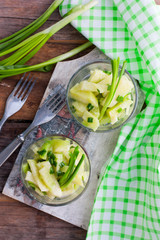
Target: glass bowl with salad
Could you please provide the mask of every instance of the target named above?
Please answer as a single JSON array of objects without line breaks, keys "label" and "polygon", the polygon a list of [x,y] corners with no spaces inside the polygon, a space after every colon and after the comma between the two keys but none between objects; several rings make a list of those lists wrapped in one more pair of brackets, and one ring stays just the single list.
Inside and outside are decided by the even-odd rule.
[{"label": "glass bowl with salad", "polygon": [[48,136],[40,139],[31,144],[27,150],[23,158],[21,168],[21,177],[24,185],[27,191],[31,197],[44,204],[49,205],[57,206],[64,205],[71,202],[79,197],[83,193],[87,186],[89,182],[91,170],[90,161],[86,152],[76,141],[64,136],[58,135]]},{"label": "glass bowl with salad", "polygon": [[81,67],[71,78],[68,85],[67,90],[67,103],[69,111],[74,119],[82,126],[86,128],[90,131],[99,132],[103,132],[112,130],[117,128],[121,126],[132,117],[134,113],[137,106],[138,95],[137,84],[130,74],[125,70],[126,62],[123,63],[123,67],[119,65],[119,58],[111,61],[105,60],[98,60],[87,64]]}]

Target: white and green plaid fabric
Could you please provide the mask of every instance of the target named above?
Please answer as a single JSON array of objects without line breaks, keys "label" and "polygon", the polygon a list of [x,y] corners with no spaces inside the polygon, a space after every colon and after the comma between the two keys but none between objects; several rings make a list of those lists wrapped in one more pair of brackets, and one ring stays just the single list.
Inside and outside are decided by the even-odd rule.
[{"label": "white and green plaid fabric", "polygon": [[[99,0],[98,5],[80,17],[72,23],[78,30],[105,53],[113,58],[120,57],[122,61],[126,59],[128,63],[127,69],[135,78],[139,79],[140,85],[146,96],[146,101],[147,107],[137,116],[126,124],[122,129],[117,145],[100,183],[96,196],[87,235],[87,240],[118,240],[122,239],[143,240],[160,240],[160,125],[160,24],[160,7],[155,4],[154,0]],[[65,0],[61,8],[61,13],[63,14],[76,4],[88,1],[69,0]]]}]

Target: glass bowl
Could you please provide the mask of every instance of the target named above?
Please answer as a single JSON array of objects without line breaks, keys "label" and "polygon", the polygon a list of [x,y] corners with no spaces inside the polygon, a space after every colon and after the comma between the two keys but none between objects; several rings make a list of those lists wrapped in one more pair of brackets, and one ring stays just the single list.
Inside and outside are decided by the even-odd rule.
[{"label": "glass bowl", "polygon": [[[47,205],[58,206],[65,205],[80,197],[84,192],[86,189],[89,183],[91,172],[91,166],[89,158],[86,152],[79,143],[72,139],[62,135],[53,135],[51,136],[47,136],[36,141],[30,145],[26,151],[22,160],[21,167],[21,178],[24,186],[27,191],[28,194],[34,199],[43,204]],[[51,199],[46,195],[40,196],[28,183],[25,179],[25,175],[26,175],[23,170],[23,166],[27,163],[27,159],[33,159],[35,154],[35,149],[37,149],[43,145],[46,140],[52,140],[55,139],[59,139],[64,140],[68,139],[72,145],[72,142],[75,146],[79,146],[80,150],[85,154],[84,164],[84,168],[87,173],[87,179],[85,179],[85,183],[83,180],[84,186],[82,187],[80,186],[71,194],[62,198],[59,198],[57,197],[53,199]]]},{"label": "glass bowl", "polygon": [[[70,96],[70,89],[76,84],[88,79],[90,76],[90,71],[92,71],[96,69],[99,69],[103,71],[112,71],[112,69],[111,62],[107,60],[96,60],[98,61],[91,62],[86,64],[79,69],[71,78],[68,84],[67,89],[67,104],[69,111],[72,116],[76,121],[79,124],[86,129],[90,131],[94,131],[93,130],[83,125],[82,120],[83,122],[82,118],[78,117],[72,110],[72,102],[74,101]],[[136,81],[135,81],[129,73],[125,70],[124,76],[125,75],[128,79],[128,80],[132,82],[134,87],[131,97],[133,102],[129,110],[129,114],[124,116],[124,118],[119,120],[115,123],[114,124],[108,123],[104,125],[100,125],[96,131],[94,132],[107,132],[116,129],[126,123],[134,114],[137,107],[138,97],[138,90]],[[122,67],[120,65],[119,67],[119,74]]]}]

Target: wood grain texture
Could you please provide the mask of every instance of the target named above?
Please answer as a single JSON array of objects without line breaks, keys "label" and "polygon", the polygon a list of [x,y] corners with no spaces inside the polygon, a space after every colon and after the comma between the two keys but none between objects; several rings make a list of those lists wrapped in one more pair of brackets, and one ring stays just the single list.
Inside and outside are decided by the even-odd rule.
[{"label": "wood grain texture", "polygon": [[[0,194],[0,240],[46,240],[50,239],[55,240],[84,240],[87,232],[83,230],[63,221],[20,203]],[[17,31],[30,23],[42,14],[49,6],[52,2],[52,0],[17,0],[13,1],[9,0],[0,0],[0,39],[5,37]],[[35,114],[48,83],[52,73],[31,73],[37,78],[37,82],[27,102],[20,111],[10,118],[4,126],[0,135],[0,151],[8,145],[14,138],[28,127]],[[68,25],[53,36],[28,64],[35,64],[47,60],[72,49],[87,41],[83,36],[70,25]],[[6,100],[9,94],[13,89],[20,77],[19,75],[14,77],[5,79],[0,83],[0,117],[1,119],[4,109]],[[1,192],[14,163],[19,149],[17,150],[0,169],[0,192]],[[58,9],[57,9],[47,22],[41,28],[41,30],[46,28],[61,19]],[[79,54],[75,57],[79,57],[89,52],[93,48],[90,48]]]},{"label": "wood grain texture", "polygon": [[[37,0],[15,0],[17,1],[6,0],[4,1],[0,0],[0,39],[5,37],[19,30],[24,27],[30,23],[42,14],[49,6],[52,2],[52,0],[39,1]],[[54,57],[64,53],[88,41],[76,30],[70,25],[68,25],[62,29],[49,39],[49,40],[42,48],[27,64],[31,64],[31,65],[46,61]],[[35,72],[31,74],[37,78],[37,82],[27,102],[19,112],[14,115],[9,119],[15,119],[31,120],[34,116],[48,83],[51,76],[52,72],[46,73],[35,73]],[[13,77],[2,80],[0,84],[0,119],[3,113],[6,99],[9,94],[13,89],[16,84],[16,82],[20,79],[20,75],[18,75]],[[40,28],[42,30],[50,26],[56,22],[61,19],[58,8],[52,15],[48,21]],[[82,56],[90,51],[92,47],[78,54],[73,58]]]}]

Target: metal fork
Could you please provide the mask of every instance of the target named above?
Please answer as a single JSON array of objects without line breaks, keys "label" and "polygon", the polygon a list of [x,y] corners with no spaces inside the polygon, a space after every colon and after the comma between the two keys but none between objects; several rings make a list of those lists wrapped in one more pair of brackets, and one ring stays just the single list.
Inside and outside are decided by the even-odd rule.
[{"label": "metal fork", "polygon": [[45,123],[48,122],[56,116],[56,115],[62,108],[65,104],[65,89],[60,85],[58,85],[54,90],[54,94],[45,102],[44,103],[38,110],[33,121],[29,127],[21,134],[16,137],[11,144],[6,147],[0,154],[0,166],[2,166],[2,165],[10,156],[24,141],[29,132],[37,126]]},{"label": "metal fork", "polygon": [[30,74],[25,78],[25,74],[24,74],[19,81],[14,89],[9,96],[6,102],[6,105],[4,114],[0,122],[0,132],[1,130],[1,129],[6,120],[15,113],[20,110],[26,101],[31,91],[34,86],[36,80],[33,81],[33,76],[30,80],[29,78]]}]

